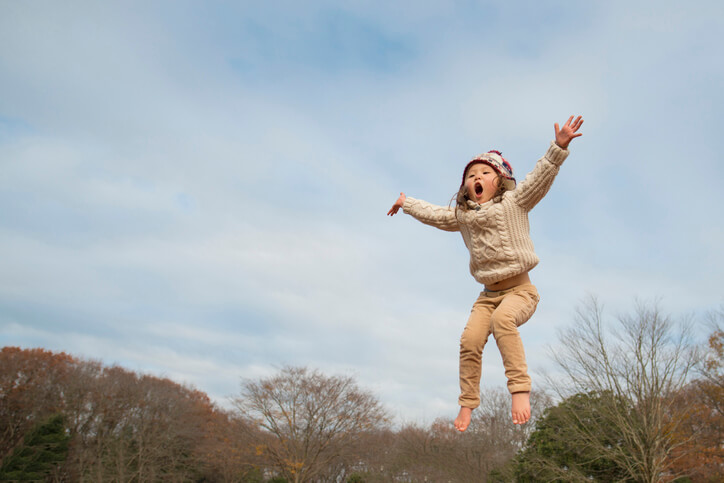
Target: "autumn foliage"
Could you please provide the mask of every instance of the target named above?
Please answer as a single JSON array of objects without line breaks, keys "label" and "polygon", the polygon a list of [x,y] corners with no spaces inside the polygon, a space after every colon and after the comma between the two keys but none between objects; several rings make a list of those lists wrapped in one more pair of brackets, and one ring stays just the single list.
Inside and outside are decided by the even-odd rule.
[{"label": "autumn foliage", "polygon": [[707,343],[697,349],[671,337],[674,326],[656,312],[642,311],[611,339],[606,338],[596,310],[592,312],[588,329],[575,335],[559,353],[575,383],[573,392],[561,398],[561,387],[550,386],[550,396],[539,390],[532,394],[533,420],[521,428],[510,423],[510,396],[504,390],[484,391],[470,427],[462,434],[453,429],[450,419],[438,419],[428,426],[412,423],[395,426],[374,394],[359,387],[351,377],[331,376],[302,367],[284,367],[271,377],[244,381],[231,409],[221,409],[202,392],[173,381],[46,350],[9,347],[0,349],[0,479],[81,482],[331,482],[362,483],[404,481],[495,482],[579,481],[720,482],[724,473],[724,331],[716,324]]},{"label": "autumn foliage", "polygon": [[23,350],[15,347],[4,347],[0,355],[0,468],[27,444],[25,438],[33,428],[57,414],[62,414],[70,443],[62,468],[54,470],[60,481],[191,481],[205,478],[215,481],[236,481],[253,467],[253,447],[248,437],[250,430],[243,422],[216,408],[205,394],[165,379],[134,373],[118,367],[105,367],[98,362],[81,360],[63,353],[54,353],[40,349]]},{"label": "autumn foliage", "polygon": [[724,331],[716,329],[709,338],[707,351],[702,359],[700,369],[700,377],[693,381],[677,395],[676,401],[678,409],[687,415],[685,424],[679,428],[675,436],[682,444],[671,456],[671,472],[688,474],[693,481],[710,482],[719,482],[724,474]]}]

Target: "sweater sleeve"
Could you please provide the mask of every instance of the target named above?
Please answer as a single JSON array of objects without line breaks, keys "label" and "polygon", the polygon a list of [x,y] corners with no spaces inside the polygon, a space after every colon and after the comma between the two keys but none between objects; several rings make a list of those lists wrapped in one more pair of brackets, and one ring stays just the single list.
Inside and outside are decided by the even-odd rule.
[{"label": "sweater sleeve", "polygon": [[407,197],[403,205],[403,212],[412,216],[419,221],[423,223],[445,231],[455,232],[460,230],[459,223],[456,217],[454,208],[450,207],[444,207],[431,204],[422,200],[418,200],[410,197]]},{"label": "sweater sleeve", "polygon": [[511,194],[515,202],[523,208],[529,211],[547,194],[559,170],[559,168],[570,152],[559,147],[552,141],[551,145],[545,155],[538,160],[534,168],[516,188]]}]

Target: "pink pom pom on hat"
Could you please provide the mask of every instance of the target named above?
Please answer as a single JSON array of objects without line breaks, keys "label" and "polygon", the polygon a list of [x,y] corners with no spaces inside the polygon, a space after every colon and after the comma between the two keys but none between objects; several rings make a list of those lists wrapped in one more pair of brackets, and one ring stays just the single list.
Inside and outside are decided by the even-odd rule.
[{"label": "pink pom pom on hat", "polygon": [[516,181],[513,175],[513,169],[509,162],[503,157],[501,152],[496,150],[492,150],[488,152],[477,156],[470,161],[466,166],[463,173],[463,179],[460,186],[463,186],[465,181],[465,176],[469,168],[473,165],[479,163],[483,163],[492,167],[503,179],[503,184],[507,190],[513,190],[516,186]]}]

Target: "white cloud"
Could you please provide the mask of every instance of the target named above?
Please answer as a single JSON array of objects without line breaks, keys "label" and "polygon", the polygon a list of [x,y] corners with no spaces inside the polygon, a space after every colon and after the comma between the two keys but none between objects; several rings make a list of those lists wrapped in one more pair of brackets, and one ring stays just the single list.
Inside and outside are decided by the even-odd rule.
[{"label": "white cloud", "polygon": [[[563,3],[473,7],[441,2],[371,5],[367,2],[263,6],[174,3],[174,8],[94,2],[71,10],[49,1],[41,11],[23,1],[0,6],[0,88],[13,96],[0,96],[0,126],[15,126],[0,135],[0,252],[10,255],[0,258],[0,339],[5,344],[39,345],[169,375],[222,398],[237,391],[240,377],[257,377],[286,362],[353,374],[378,393],[401,421],[454,413],[457,399],[457,343],[478,288],[467,272],[467,255],[460,237],[422,226],[403,215],[384,217],[399,191],[445,205],[456,189],[466,159],[493,146],[504,151],[522,178],[553,137],[553,124],[579,111],[587,117],[584,129],[550,194],[532,214],[533,237],[542,262],[532,275],[544,298],[534,320],[522,330],[533,374],[546,364],[543,349],[588,291],[619,308],[636,298],[665,297],[667,310],[694,311],[721,304],[722,235],[719,219],[722,142],[718,138],[721,65],[710,60],[721,56],[719,3],[683,10],[672,2],[657,5],[656,11],[626,3],[569,8]],[[483,362],[487,387],[505,385],[498,354],[491,339]]]}]

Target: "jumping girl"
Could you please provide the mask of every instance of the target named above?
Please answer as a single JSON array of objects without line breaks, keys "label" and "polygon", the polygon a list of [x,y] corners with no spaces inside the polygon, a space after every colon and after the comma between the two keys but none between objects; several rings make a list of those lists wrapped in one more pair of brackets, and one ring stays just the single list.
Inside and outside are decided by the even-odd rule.
[{"label": "jumping girl", "polygon": [[548,192],[561,165],[569,154],[568,147],[571,141],[582,134],[578,132],[583,122],[582,116],[571,116],[561,129],[555,124],[555,138],[545,154],[521,183],[516,186],[512,168],[499,151],[490,151],[474,158],[466,165],[454,206],[438,206],[406,196],[403,192],[388,212],[391,217],[401,209],[421,222],[446,231],[460,232],[470,255],[470,271],[476,281],[484,285],[484,289],[474,304],[460,341],[460,410],[454,424],[459,431],[465,431],[470,423],[472,410],[480,405],[480,384],[482,353],[489,336],[493,334],[502,357],[508,388],[512,396],[512,418],[515,425],[529,421],[531,380],[528,374],[524,351],[518,327],[530,319],[538,305],[539,295],[528,274],[539,262],[529,232],[528,213]]}]

